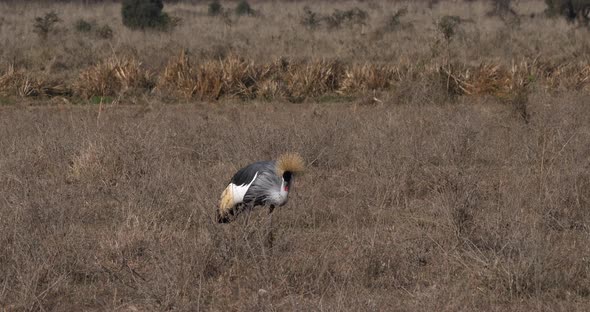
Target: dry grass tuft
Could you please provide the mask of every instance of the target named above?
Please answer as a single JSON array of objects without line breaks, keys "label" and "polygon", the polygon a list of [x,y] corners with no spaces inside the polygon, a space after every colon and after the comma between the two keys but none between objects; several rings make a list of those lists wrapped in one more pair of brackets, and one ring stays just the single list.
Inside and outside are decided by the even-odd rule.
[{"label": "dry grass tuft", "polygon": [[548,89],[553,90],[558,90],[562,91],[567,90],[586,90],[590,84],[590,65],[587,63],[565,63],[557,65],[548,66],[546,77],[546,84]]},{"label": "dry grass tuft", "polygon": [[0,92],[4,95],[10,95],[14,94],[23,95],[27,95],[30,91],[31,88],[28,80],[24,73],[15,69],[13,65],[9,65],[7,70],[0,77]]},{"label": "dry grass tuft", "polygon": [[222,95],[224,86],[223,73],[221,70],[220,61],[209,61],[198,66],[194,76],[192,92],[191,95],[199,97],[201,99],[207,99],[218,100]]},{"label": "dry grass tuft", "polygon": [[160,91],[165,91],[172,92],[187,98],[192,96],[194,92],[194,70],[191,62],[185,50],[183,50],[177,57],[170,60],[158,80],[157,89]]},{"label": "dry grass tuft", "polygon": [[285,78],[289,95],[294,98],[301,98],[318,96],[338,90],[342,78],[344,74],[344,67],[341,62],[334,60],[321,60],[317,61],[289,63]]},{"label": "dry grass tuft", "polygon": [[343,93],[352,93],[364,91],[381,90],[389,89],[393,84],[398,76],[396,68],[386,65],[364,64],[362,65],[352,65],[345,70],[345,74],[340,87],[339,91]]},{"label": "dry grass tuft", "polygon": [[223,59],[206,61],[198,67],[196,72],[194,94],[202,99],[218,99],[222,96],[233,97],[238,97],[244,99],[250,99],[255,97],[257,78],[257,70],[252,61],[247,61],[242,58],[232,54]]},{"label": "dry grass tuft", "polygon": [[219,65],[223,74],[222,78],[223,82],[223,94],[232,97],[237,97],[247,99],[254,98],[258,80],[259,72],[253,62],[244,60],[242,57],[232,54],[223,60],[219,60]]},{"label": "dry grass tuft", "polygon": [[453,94],[478,95],[488,94],[497,95],[505,93],[510,89],[511,81],[509,73],[499,65],[483,64],[476,68],[464,68],[464,66],[454,66],[450,65],[440,68],[441,77],[446,80],[447,90]]},{"label": "dry grass tuft", "polygon": [[285,58],[279,58],[271,62],[260,65],[258,73],[256,96],[267,100],[281,98],[286,98],[289,93],[286,81],[286,73],[289,67],[289,61]]},{"label": "dry grass tuft", "polygon": [[467,69],[465,73],[462,76],[462,90],[464,90],[467,95],[482,95],[489,94],[499,96],[509,94],[513,86],[513,76],[508,71],[508,70],[498,65],[490,64],[482,64],[474,69]]},{"label": "dry grass tuft", "polygon": [[232,55],[220,60],[209,60],[197,66],[193,66],[186,52],[183,50],[177,58],[170,61],[166,67],[158,83],[158,89],[176,93],[188,98],[195,96],[201,99],[211,99],[216,100],[223,96],[246,98],[253,98],[255,94],[256,79],[257,75],[256,69],[251,61],[246,61],[238,56]]},{"label": "dry grass tuft", "polygon": [[17,70],[13,65],[9,65],[7,69],[0,77],[0,94],[5,96],[16,95],[21,97],[38,96],[58,96],[71,95],[71,90],[63,81],[52,81],[44,79],[43,74],[35,75],[24,70]]},{"label": "dry grass tuft", "polygon": [[114,96],[124,92],[139,90],[147,91],[154,87],[154,80],[151,72],[143,68],[141,62],[135,58],[129,57],[120,58],[113,56],[96,65],[93,66],[81,72],[79,78],[74,87],[77,93],[84,97],[89,98],[93,96]]},{"label": "dry grass tuft", "polygon": [[307,62],[306,61],[294,62],[283,59],[264,64],[256,64],[235,55],[230,55],[222,59],[206,61],[198,66],[193,66],[187,55],[183,52],[178,59],[171,61],[166,68],[159,83],[159,90],[172,89],[188,97],[195,96],[202,99],[212,99],[216,100],[223,96],[249,99],[260,97],[269,99],[286,96],[296,98],[319,96],[337,90],[343,73],[344,67],[340,62],[323,60]]}]

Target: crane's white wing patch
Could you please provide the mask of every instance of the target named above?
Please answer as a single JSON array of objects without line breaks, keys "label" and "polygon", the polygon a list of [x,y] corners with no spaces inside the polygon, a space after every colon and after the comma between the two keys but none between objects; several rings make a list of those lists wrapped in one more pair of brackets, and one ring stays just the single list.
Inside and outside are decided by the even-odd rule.
[{"label": "crane's white wing patch", "polygon": [[244,199],[244,197],[246,193],[252,184],[256,179],[258,175],[257,171],[253,179],[248,184],[236,185],[232,184],[234,183],[230,183],[230,185],[232,189],[233,201],[234,205],[236,205],[242,203]]}]

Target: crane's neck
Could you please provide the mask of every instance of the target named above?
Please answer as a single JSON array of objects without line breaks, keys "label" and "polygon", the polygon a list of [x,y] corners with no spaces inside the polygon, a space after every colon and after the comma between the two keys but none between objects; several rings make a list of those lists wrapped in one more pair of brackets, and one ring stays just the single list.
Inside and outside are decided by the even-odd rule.
[{"label": "crane's neck", "polygon": [[290,183],[284,180],[282,180],[281,186],[279,191],[275,199],[276,204],[279,206],[286,204],[288,197],[290,187]]}]

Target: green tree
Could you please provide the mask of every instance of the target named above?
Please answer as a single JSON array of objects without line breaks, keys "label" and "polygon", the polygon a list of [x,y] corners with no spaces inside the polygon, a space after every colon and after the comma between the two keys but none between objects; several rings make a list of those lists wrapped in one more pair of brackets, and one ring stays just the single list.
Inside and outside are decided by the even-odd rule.
[{"label": "green tree", "polygon": [[170,19],[168,15],[162,11],[164,6],[162,0],[124,0],[122,6],[122,12],[123,24],[131,29],[135,29],[158,28],[163,29],[167,28],[170,23]]},{"label": "green tree", "polygon": [[211,16],[217,16],[223,13],[223,7],[219,1],[217,0],[213,0],[215,1],[210,2],[208,6],[208,14]]},{"label": "green tree", "polygon": [[246,15],[254,15],[255,13],[255,11],[254,11],[246,0],[241,0],[238,4],[235,10],[236,10],[236,14],[239,16]]}]

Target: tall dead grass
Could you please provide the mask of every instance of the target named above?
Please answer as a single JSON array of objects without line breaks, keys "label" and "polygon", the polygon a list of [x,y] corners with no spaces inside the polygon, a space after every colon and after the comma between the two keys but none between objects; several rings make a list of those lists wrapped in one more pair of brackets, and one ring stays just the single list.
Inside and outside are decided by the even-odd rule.
[{"label": "tall dead grass", "polygon": [[426,79],[442,81],[443,88],[451,94],[464,95],[492,95],[500,97],[508,97],[535,83],[547,92],[573,90],[587,90],[590,83],[590,65],[584,62],[556,64],[541,62],[537,59],[526,60],[506,66],[500,64],[484,63],[476,66],[458,63],[453,63],[440,66],[429,64],[419,67],[402,62],[396,64],[346,63],[336,60],[307,60],[282,58],[267,62],[255,62],[233,54],[221,59],[200,61],[183,50],[177,57],[172,58],[159,74],[147,69],[138,59],[131,57],[111,57],[82,71],[78,79],[69,85],[64,81],[52,82],[25,70],[9,66],[0,77],[0,92],[5,95],[32,96],[78,95],[84,97],[121,95],[136,92],[148,92],[155,91],[178,98],[216,100],[224,97],[246,99],[262,98],[267,99],[285,98],[294,100],[331,94],[354,95],[375,91],[393,90],[398,85],[417,83]]}]

